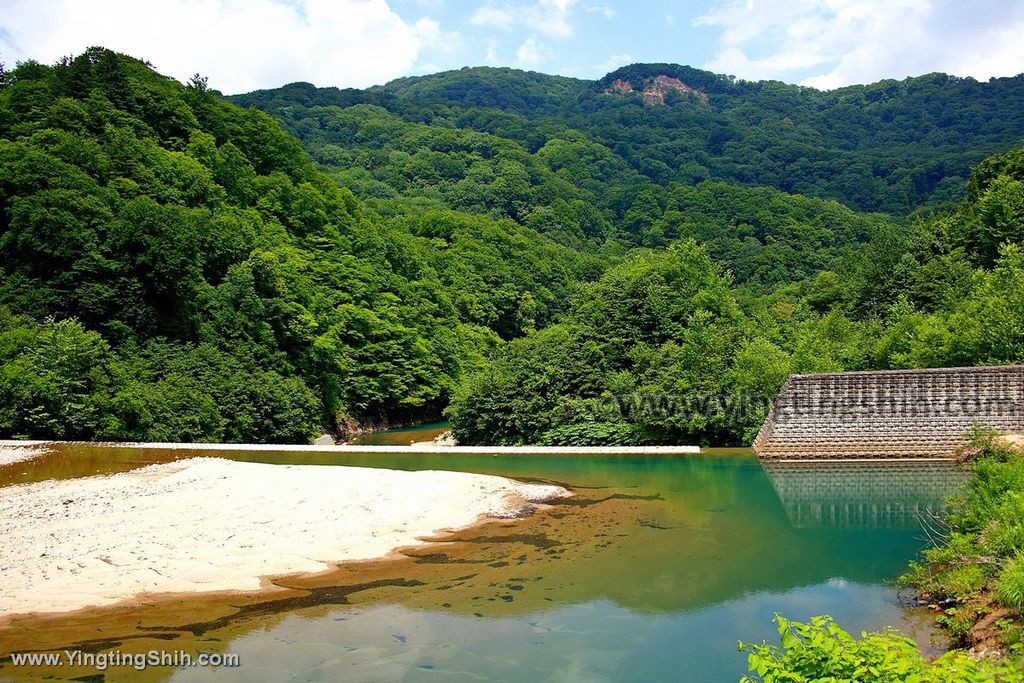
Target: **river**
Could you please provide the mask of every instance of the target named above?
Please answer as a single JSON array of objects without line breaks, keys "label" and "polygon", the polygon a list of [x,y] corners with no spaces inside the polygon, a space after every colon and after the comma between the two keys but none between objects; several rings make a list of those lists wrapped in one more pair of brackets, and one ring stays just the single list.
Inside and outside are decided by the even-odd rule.
[{"label": "river", "polygon": [[[766,470],[747,449],[721,449],[684,457],[615,456],[339,455],[319,453],[224,452],[224,456],[247,461],[469,471],[560,483],[572,488],[577,496],[529,518],[489,523],[457,534],[442,544],[411,550],[398,560],[344,569],[325,580],[284,582],[296,591],[294,598],[244,606],[200,599],[147,608],[142,617],[131,610],[113,612],[105,619],[48,620],[44,628],[63,628],[62,645],[134,649],[152,648],[154,631],[162,634],[164,647],[238,653],[240,669],[147,669],[145,680],[198,681],[667,681],[736,681],[746,668],[736,641],[777,640],[771,619],[775,612],[794,619],[829,613],[849,630],[899,627],[927,645],[931,616],[901,605],[891,583],[926,542],[918,517],[942,509],[942,500],[964,481],[964,474],[951,464],[775,466]],[[34,460],[0,468],[0,485],[117,471],[191,455],[187,452],[77,445]],[[108,670],[105,681],[138,680],[140,675]],[[0,678],[15,673],[9,665],[0,666]],[[73,678],[82,670],[49,672]]]}]

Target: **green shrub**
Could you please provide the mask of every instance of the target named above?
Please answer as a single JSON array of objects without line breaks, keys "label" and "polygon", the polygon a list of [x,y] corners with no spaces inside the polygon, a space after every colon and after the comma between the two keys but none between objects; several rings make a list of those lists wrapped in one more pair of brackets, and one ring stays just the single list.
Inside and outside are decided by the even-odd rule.
[{"label": "green shrub", "polygon": [[988,571],[982,564],[968,564],[951,568],[939,574],[934,581],[941,587],[941,594],[954,597],[960,600],[966,600],[984,588],[988,579]]},{"label": "green shrub", "polygon": [[953,642],[957,643],[964,642],[967,636],[971,630],[985,612],[980,606],[970,605],[948,608],[935,620],[946,631]]},{"label": "green shrub", "polygon": [[951,651],[930,664],[920,653],[912,640],[891,629],[873,633],[862,633],[859,640],[843,630],[828,616],[813,617],[809,623],[800,623],[775,616],[782,647],[764,643],[757,645],[740,643],[740,650],[748,653],[748,663],[752,675],[743,676],[742,683],[966,683],[986,681],[999,681],[1009,683],[1024,681],[1024,675],[1016,663],[1008,661],[975,660],[960,652]]},{"label": "green shrub", "polygon": [[983,532],[979,540],[982,549],[988,554],[1002,556],[1006,556],[1019,549],[1024,548],[1024,519],[1017,521],[1008,521],[998,520],[989,525]]},{"label": "green shrub", "polygon": [[600,422],[587,422],[561,425],[545,432],[539,437],[538,441],[541,445],[560,446],[601,446],[632,445],[636,442],[637,430],[634,426],[622,423]]},{"label": "green shrub", "polygon": [[987,565],[976,563],[973,559],[979,554],[975,536],[953,532],[947,539],[945,544],[923,551],[923,563],[911,562],[907,572],[900,580],[900,584],[928,594],[937,599],[950,598],[964,600],[983,588],[989,578],[989,570]]},{"label": "green shrub", "polygon": [[1005,565],[1000,572],[996,586],[996,591],[1001,603],[1012,608],[1024,608],[1024,552]]}]

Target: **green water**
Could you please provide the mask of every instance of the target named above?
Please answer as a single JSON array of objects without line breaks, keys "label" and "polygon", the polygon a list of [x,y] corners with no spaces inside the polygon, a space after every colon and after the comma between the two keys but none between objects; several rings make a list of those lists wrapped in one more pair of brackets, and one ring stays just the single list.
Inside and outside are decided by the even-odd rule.
[{"label": "green water", "polygon": [[451,425],[446,421],[437,422],[393,429],[361,433],[347,442],[354,445],[409,445],[414,443],[431,441],[444,432],[449,430]]},{"label": "green water", "polygon": [[[736,641],[776,640],[771,619],[776,611],[796,620],[827,612],[852,631],[895,625],[927,641],[928,617],[900,605],[891,583],[924,544],[917,514],[938,508],[965,477],[952,465],[765,468],[746,451],[724,451],[687,457],[617,457],[289,454],[245,452],[224,455],[245,461],[353,465],[411,470],[452,469],[563,483],[578,490],[579,500],[556,507],[538,536],[508,544],[506,562],[436,565],[436,577],[361,604],[304,606],[204,633],[222,651],[240,654],[243,667],[234,670],[182,669],[169,676],[172,681],[736,681],[745,670],[745,656],[736,650]],[[82,472],[69,471],[76,453],[68,452],[17,465],[18,477],[0,467],[0,481],[40,479],[62,461],[60,476],[77,476],[175,458],[188,453],[80,448]]]}]

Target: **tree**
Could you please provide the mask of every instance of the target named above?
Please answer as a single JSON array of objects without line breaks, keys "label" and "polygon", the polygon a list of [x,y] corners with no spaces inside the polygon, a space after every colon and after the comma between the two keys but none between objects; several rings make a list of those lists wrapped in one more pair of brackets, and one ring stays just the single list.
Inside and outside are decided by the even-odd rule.
[{"label": "tree", "polygon": [[200,93],[205,93],[209,91],[208,82],[208,77],[200,75],[199,73],[195,73],[189,80],[187,85],[190,89]]},{"label": "tree", "polygon": [[76,320],[49,320],[25,335],[18,330],[4,332],[6,353],[0,368],[0,431],[37,438],[90,439],[95,435],[109,384],[107,364],[110,350],[98,333],[86,331]]}]

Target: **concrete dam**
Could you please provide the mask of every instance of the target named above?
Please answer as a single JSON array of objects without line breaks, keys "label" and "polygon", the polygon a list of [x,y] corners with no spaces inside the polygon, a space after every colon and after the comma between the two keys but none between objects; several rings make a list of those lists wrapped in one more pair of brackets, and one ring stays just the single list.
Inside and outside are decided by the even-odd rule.
[{"label": "concrete dam", "polygon": [[786,382],[753,443],[753,449],[764,461],[780,461],[950,458],[969,441],[967,434],[975,423],[985,424],[1003,434],[1024,434],[1024,366],[1004,366],[853,372],[793,375]]}]

